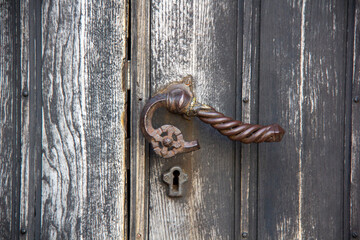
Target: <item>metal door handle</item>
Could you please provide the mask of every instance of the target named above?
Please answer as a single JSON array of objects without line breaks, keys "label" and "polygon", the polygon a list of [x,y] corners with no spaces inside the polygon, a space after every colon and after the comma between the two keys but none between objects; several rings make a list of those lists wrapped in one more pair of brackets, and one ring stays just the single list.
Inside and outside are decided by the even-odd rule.
[{"label": "metal door handle", "polygon": [[216,129],[222,134],[233,140],[245,143],[280,142],[285,132],[283,128],[277,124],[264,126],[255,124],[248,124],[228,117],[209,106],[196,102],[192,89],[192,76],[187,76],[182,81],[173,83],[157,94],[148,101],[144,107],[141,114],[140,125],[142,131],[146,139],[151,143],[156,154],[164,158],[169,158],[181,153],[194,151],[200,148],[199,144],[197,140],[189,142],[185,141],[180,130],[172,125],[164,125],[154,130],[152,123],[152,118],[155,111],[161,107],[165,107],[170,112],[183,115],[186,118],[197,117],[202,121],[210,125]]}]

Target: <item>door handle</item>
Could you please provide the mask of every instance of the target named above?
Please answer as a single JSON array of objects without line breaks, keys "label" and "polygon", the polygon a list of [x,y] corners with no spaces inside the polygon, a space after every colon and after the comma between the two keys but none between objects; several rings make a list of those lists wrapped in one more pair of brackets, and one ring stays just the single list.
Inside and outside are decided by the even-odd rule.
[{"label": "door handle", "polygon": [[264,126],[255,124],[249,124],[230,118],[219,112],[210,106],[197,102],[192,90],[192,76],[187,76],[179,82],[172,83],[164,89],[158,92],[155,96],[148,100],[142,111],[140,121],[140,126],[143,134],[147,140],[151,143],[156,154],[164,158],[169,158],[175,156],[176,154],[194,151],[201,148],[197,140],[188,142],[184,140],[182,133],[179,129],[172,125],[164,125],[159,128],[155,129],[152,124],[152,118],[155,111],[159,108],[164,107],[170,112],[183,115],[186,118],[197,117],[202,121],[210,125],[231,140],[238,141],[245,143],[280,142],[285,132],[283,128],[277,124],[273,124]]}]

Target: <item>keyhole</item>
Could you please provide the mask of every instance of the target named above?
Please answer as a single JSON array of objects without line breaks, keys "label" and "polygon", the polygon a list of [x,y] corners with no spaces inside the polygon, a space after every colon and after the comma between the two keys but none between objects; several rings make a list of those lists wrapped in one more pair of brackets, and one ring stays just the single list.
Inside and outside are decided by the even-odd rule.
[{"label": "keyhole", "polygon": [[173,173],[173,189],[174,191],[178,191],[179,189],[179,178],[180,172],[177,170],[176,169]]},{"label": "keyhole", "polygon": [[183,172],[183,171],[180,167],[176,166],[175,166],[169,170],[170,171],[163,174],[163,181],[168,184],[168,196],[171,197],[182,197],[183,195],[183,185],[188,179],[188,178],[187,174]]}]

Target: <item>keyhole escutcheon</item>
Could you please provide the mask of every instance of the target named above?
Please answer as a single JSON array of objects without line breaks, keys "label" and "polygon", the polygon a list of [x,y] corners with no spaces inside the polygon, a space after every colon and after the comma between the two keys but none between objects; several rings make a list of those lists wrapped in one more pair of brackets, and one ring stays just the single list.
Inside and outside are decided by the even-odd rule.
[{"label": "keyhole escutcheon", "polygon": [[171,197],[182,197],[183,195],[183,185],[188,179],[188,177],[186,173],[178,166],[173,166],[168,172],[163,175],[163,181],[168,184],[168,196]]}]

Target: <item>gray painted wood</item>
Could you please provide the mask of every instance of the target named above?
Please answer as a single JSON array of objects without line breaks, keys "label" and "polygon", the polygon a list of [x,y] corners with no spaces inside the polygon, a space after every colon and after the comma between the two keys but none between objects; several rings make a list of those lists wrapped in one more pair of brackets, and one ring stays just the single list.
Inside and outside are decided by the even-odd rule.
[{"label": "gray painted wood", "polygon": [[[156,157],[150,149],[149,239],[233,239],[235,231],[234,219],[235,197],[235,144],[217,132],[209,126],[196,119],[188,121],[160,110],[154,125],[159,126],[170,123],[178,127],[182,132],[186,140],[198,139],[202,148],[195,152],[186,154],[169,159],[163,159]],[[178,81],[190,73],[194,78],[195,92],[198,101],[208,104],[230,116],[235,117],[236,73],[236,37],[237,3],[233,1],[153,1],[151,7],[151,90],[152,96],[158,90],[173,81]],[[167,197],[167,185],[162,182],[162,174],[175,165],[179,165],[190,178],[185,185],[185,196],[177,199]]]},{"label": "gray painted wood", "polygon": [[6,239],[17,238],[19,234],[18,227],[19,229],[17,214],[18,216],[19,192],[19,166],[20,160],[19,121],[19,108],[20,104],[19,79],[16,71],[17,57],[17,51],[16,47],[18,43],[18,37],[15,25],[17,20],[18,14],[16,14],[15,1],[0,0],[0,5],[0,239]]},{"label": "gray painted wood", "polygon": [[125,109],[126,84],[125,73],[127,34],[127,1],[42,1],[42,38],[43,118],[42,195],[41,218],[42,222],[41,233],[43,239],[125,239],[125,181],[126,177],[125,152],[126,108]]},{"label": "gray painted wood", "polygon": [[360,58],[359,54],[360,50],[360,1],[356,0],[354,6],[355,4],[355,12],[353,22],[354,26],[353,51],[352,55],[353,59],[352,68],[352,95],[353,99],[352,104],[352,109],[351,124],[352,128],[351,137],[351,156],[350,189],[351,189],[350,196],[350,233],[359,236],[360,232],[360,140],[360,102],[356,102],[356,97],[360,98]]},{"label": "gray painted wood", "polygon": [[258,239],[341,239],[343,235],[343,183],[344,161],[345,65],[347,5],[346,1],[278,1],[276,5],[271,1],[261,1],[261,11],[259,111],[260,123],[279,122],[287,131],[282,143],[264,144],[259,146],[259,192]]}]

